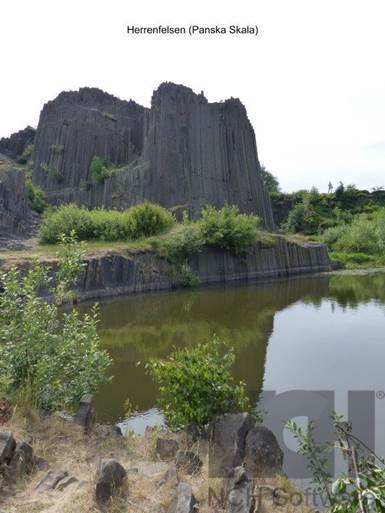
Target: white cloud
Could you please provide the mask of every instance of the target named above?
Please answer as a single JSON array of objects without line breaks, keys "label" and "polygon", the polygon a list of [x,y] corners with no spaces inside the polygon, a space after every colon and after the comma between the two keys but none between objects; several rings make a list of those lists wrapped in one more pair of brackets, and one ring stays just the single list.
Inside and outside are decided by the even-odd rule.
[{"label": "white cloud", "polygon": [[[237,95],[243,101],[255,129],[260,159],[280,180],[285,189],[296,189],[315,185],[324,190],[329,180],[351,182],[363,187],[384,185],[385,153],[374,146],[384,138],[385,100],[385,68],[383,64],[385,5],[382,0],[322,0],[262,0],[218,1],[142,0],[138,2],[123,0],[69,0],[65,2],[37,0],[3,0],[1,7],[2,26],[0,33],[2,75],[0,97],[0,136],[5,136],[29,124],[36,125],[42,105],[63,90],[74,89],[86,85],[99,87],[123,98],[131,98],[144,105],[149,105],[152,92],[162,81],[169,80],[187,85],[199,92],[203,89],[210,102]],[[161,24],[177,25],[200,24],[258,24],[260,31],[258,37],[248,36],[128,36],[125,30],[126,24],[155,25]]]}]

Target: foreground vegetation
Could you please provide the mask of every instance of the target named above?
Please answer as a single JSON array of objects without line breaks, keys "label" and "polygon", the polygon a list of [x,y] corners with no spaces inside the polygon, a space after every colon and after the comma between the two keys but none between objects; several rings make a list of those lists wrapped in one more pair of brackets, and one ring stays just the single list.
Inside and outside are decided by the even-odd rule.
[{"label": "foreground vegetation", "polygon": [[[348,422],[342,421],[342,417],[334,416],[333,421],[336,437],[336,443],[320,443],[315,440],[314,433],[315,428],[314,423],[309,422],[307,430],[303,430],[293,421],[288,422],[286,426],[298,441],[299,447],[299,453],[307,458],[309,467],[312,473],[316,489],[323,501],[328,513],[372,513],[385,511],[385,471],[384,460],[380,458],[360,440],[352,434],[352,427]],[[349,474],[343,474],[334,481],[328,469],[328,453],[332,452],[335,448],[339,448],[349,463]]]},{"label": "foreground vegetation", "polygon": [[232,348],[224,351],[219,342],[215,339],[209,343],[199,344],[195,347],[175,350],[167,360],[155,359],[150,360],[148,364],[149,371],[157,383],[160,395],[160,404],[169,428],[174,429],[184,428],[192,424],[202,428],[217,416],[226,413],[247,411],[250,407],[244,382],[236,383],[231,374],[231,368],[235,359],[235,354]]},{"label": "foreground vegetation", "polygon": [[[35,262],[30,269],[23,273],[15,268],[0,275],[2,290],[0,297],[0,391],[20,406],[31,407],[48,410],[69,409],[76,407],[80,398],[86,393],[95,392],[100,384],[106,381],[106,372],[110,364],[110,360],[106,352],[101,349],[97,328],[98,317],[96,308],[88,315],[81,317],[75,309],[61,315],[59,307],[70,295],[69,289],[74,286],[82,266],[83,250],[76,242],[73,235],[62,238],[58,267],[53,277],[50,268]],[[44,290],[55,300],[51,303],[40,296]]]}]

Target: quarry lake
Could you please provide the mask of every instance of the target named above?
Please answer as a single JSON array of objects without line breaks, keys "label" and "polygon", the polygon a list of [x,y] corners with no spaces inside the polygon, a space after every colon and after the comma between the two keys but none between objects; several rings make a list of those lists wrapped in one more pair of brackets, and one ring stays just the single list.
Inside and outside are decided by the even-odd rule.
[{"label": "quarry lake", "polygon": [[[297,389],[333,391],[336,395],[336,410],[345,414],[347,391],[354,390],[384,391],[385,334],[385,272],[375,272],[366,274],[333,274],[293,278],[266,283],[237,285],[134,295],[102,301],[100,305],[101,324],[100,331],[104,346],[110,353],[114,361],[112,369],[113,381],[101,389],[96,399],[98,418],[100,422],[117,422],[125,417],[124,403],[128,398],[137,411],[127,425],[138,432],[147,425],[159,423],[162,418],[156,408],[156,389],[143,364],[151,357],[165,357],[176,347],[191,345],[217,337],[233,345],[237,355],[234,371],[235,376],[246,381],[249,390],[285,392]],[[384,418],[385,400],[376,402],[376,418]],[[86,303],[78,307],[85,312],[90,306]]]}]

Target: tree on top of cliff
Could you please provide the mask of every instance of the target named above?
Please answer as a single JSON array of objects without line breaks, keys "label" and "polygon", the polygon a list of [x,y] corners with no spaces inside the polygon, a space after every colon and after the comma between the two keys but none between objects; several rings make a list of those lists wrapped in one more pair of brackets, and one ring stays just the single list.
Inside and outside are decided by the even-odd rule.
[{"label": "tree on top of cliff", "polygon": [[279,193],[280,191],[280,187],[278,179],[270,172],[268,171],[264,165],[261,165],[261,173],[263,182],[266,188],[270,194],[273,193]]}]

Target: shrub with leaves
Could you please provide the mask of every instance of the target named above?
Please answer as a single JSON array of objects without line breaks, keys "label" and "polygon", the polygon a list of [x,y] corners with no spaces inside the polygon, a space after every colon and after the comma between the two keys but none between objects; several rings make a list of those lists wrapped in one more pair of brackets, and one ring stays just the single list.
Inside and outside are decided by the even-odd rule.
[{"label": "shrub with leaves", "polygon": [[47,203],[45,199],[44,192],[39,188],[33,185],[31,178],[27,178],[25,184],[26,182],[26,188],[28,197],[31,203],[31,206],[33,210],[39,213],[43,213],[47,206]]},{"label": "shrub with leaves", "polygon": [[175,222],[175,219],[171,212],[159,205],[147,202],[134,206],[128,210],[129,226],[130,238],[134,239],[156,235],[163,232]]},{"label": "shrub with leaves", "polygon": [[99,209],[88,210],[73,204],[63,205],[57,208],[51,208],[45,212],[40,229],[40,238],[41,242],[50,244],[58,242],[62,234],[68,235],[74,230],[80,240],[88,240],[92,239],[109,241],[124,240],[131,240],[158,234],[170,227],[175,221],[173,215],[164,208],[158,205],[149,203],[143,203],[123,211]]},{"label": "shrub with leaves", "polygon": [[251,215],[241,214],[237,206],[226,206],[221,209],[217,209],[214,207],[207,207],[202,212],[200,222],[200,228],[202,236],[206,244],[210,246],[214,246],[229,250],[238,253],[246,252],[252,244],[256,243],[257,229],[260,220],[257,216]]},{"label": "shrub with leaves", "polygon": [[[33,406],[49,410],[74,407],[83,394],[95,392],[98,386],[106,380],[106,372],[111,362],[107,353],[100,348],[100,342],[97,332],[97,310],[93,309],[91,314],[81,317],[76,310],[60,315],[58,307],[73,284],[81,268],[82,249],[76,249],[73,235],[68,239],[62,238],[62,252],[57,270],[53,276],[50,269],[36,261],[29,270],[23,273],[14,268],[0,275],[2,290],[0,297],[0,390],[15,397],[28,397]],[[40,292],[45,289],[55,297],[56,301],[49,303],[40,296]]]},{"label": "shrub with leaves", "polygon": [[110,175],[109,166],[107,161],[98,156],[94,156],[91,162],[90,167],[91,175],[94,180],[98,183],[103,183]]},{"label": "shrub with leaves", "polygon": [[146,365],[159,387],[160,397],[160,404],[168,425],[172,429],[180,429],[194,422],[201,428],[218,415],[226,413],[244,411],[249,408],[249,403],[244,382],[235,382],[230,370],[234,362],[235,356],[233,349],[224,349],[217,340],[207,343],[198,345],[192,348],[176,349],[166,360],[153,359]]},{"label": "shrub with leaves", "polygon": [[79,240],[87,240],[94,237],[94,225],[89,211],[83,207],[79,207],[74,204],[67,204],[54,209],[48,209],[44,214],[39,234],[40,240],[44,243],[55,243],[59,242],[62,235],[69,236],[71,232],[75,231]]},{"label": "shrub with leaves", "polygon": [[285,425],[299,442],[299,453],[306,457],[319,493],[327,499],[327,513],[370,513],[385,511],[385,474],[384,461],[376,456],[370,449],[368,454],[364,452],[368,449],[361,441],[351,434],[351,427],[345,422],[341,422],[341,417],[334,416],[334,423],[339,441],[339,445],[345,456],[349,458],[349,463],[352,471],[350,475],[341,475],[333,483],[332,476],[327,472],[326,454],[334,448],[332,444],[324,444],[316,442],[314,438],[314,424],[310,421],[307,431],[302,430],[295,422],[291,421]]}]

